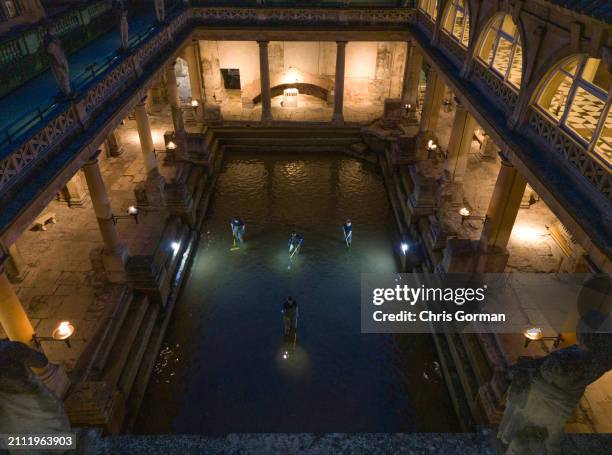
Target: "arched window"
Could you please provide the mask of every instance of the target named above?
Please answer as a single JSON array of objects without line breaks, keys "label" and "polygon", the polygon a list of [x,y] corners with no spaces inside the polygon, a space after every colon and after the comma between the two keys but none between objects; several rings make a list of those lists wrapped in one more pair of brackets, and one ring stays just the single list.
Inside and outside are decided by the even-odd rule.
[{"label": "arched window", "polygon": [[608,164],[612,163],[612,117],[608,93],[610,85],[610,74],[605,64],[599,59],[592,58],[582,55],[576,55],[559,64],[542,86],[538,94],[536,105],[551,117],[556,124],[571,132],[573,136],[605,160]]},{"label": "arched window", "polygon": [[522,76],[522,49],[519,31],[511,16],[507,14],[503,14],[494,18],[486,31],[478,52],[478,58],[502,77],[504,81],[508,83],[516,89],[520,88]]},{"label": "arched window", "polygon": [[420,10],[421,10],[435,21],[437,18],[438,0],[418,0],[418,6]]},{"label": "arched window", "polygon": [[469,41],[469,34],[470,28],[467,4],[464,0],[451,0],[446,10],[446,13],[442,22],[442,27],[449,35],[457,40],[462,46],[467,48]]}]

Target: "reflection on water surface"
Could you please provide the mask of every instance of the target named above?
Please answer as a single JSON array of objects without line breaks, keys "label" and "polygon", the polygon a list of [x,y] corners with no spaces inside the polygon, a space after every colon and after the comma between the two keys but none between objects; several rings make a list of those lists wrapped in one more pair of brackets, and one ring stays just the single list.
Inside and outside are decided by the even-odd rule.
[{"label": "reflection on water surface", "polygon": [[[427,335],[381,335],[360,333],[360,272],[392,272],[398,269],[392,252],[398,241],[382,178],[373,165],[340,155],[294,154],[236,154],[227,154],[197,252],[163,344],[162,353],[145,398],[136,430],[140,433],[320,432],[458,431],[436,357],[432,339]],[[299,309],[297,333],[284,338],[281,307],[288,294],[297,298]],[[240,250],[230,252],[232,241],[229,220],[235,215],[246,221],[246,243]],[[287,249],[288,234],[294,229],[305,236],[301,254],[289,260]],[[349,217],[354,227],[352,248],[345,247],[341,225]]]}]

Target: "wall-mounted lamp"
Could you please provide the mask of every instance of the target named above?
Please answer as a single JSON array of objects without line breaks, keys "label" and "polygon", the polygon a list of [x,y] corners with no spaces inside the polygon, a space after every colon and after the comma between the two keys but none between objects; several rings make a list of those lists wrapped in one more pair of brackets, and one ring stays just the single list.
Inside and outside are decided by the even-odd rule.
[{"label": "wall-mounted lamp", "polygon": [[173,141],[169,141],[166,147],[167,147],[168,150],[174,150],[178,147],[176,145]]},{"label": "wall-mounted lamp", "polygon": [[197,100],[193,99],[191,102],[191,106],[195,108],[197,108],[199,106],[199,102]]},{"label": "wall-mounted lamp", "polygon": [[71,346],[70,341],[70,337],[75,333],[75,328],[73,324],[69,321],[61,321],[58,325],[53,331],[51,337],[40,337],[35,334],[33,335],[32,340],[37,347],[41,348],[41,341],[57,342],[58,341],[64,342],[70,348]]},{"label": "wall-mounted lamp", "polygon": [[485,216],[473,214],[471,212],[467,207],[463,207],[459,210],[459,214],[461,215],[461,224],[463,225],[465,220],[479,220],[483,222],[483,224],[486,220],[486,214]]},{"label": "wall-mounted lamp", "polygon": [[430,139],[427,144],[426,148],[428,153],[428,158],[431,158],[432,154],[433,154],[437,151],[438,147],[438,145],[434,143],[434,141]]},{"label": "wall-mounted lamp", "polygon": [[553,341],[553,347],[556,348],[558,347],[563,339],[560,333],[556,336],[543,336],[542,330],[537,327],[527,328],[523,333],[525,339],[524,348],[527,348],[529,344],[533,341]]},{"label": "wall-mounted lamp", "polygon": [[136,206],[132,205],[130,205],[127,210],[127,214],[125,215],[117,215],[111,214],[112,219],[114,224],[117,224],[117,221],[121,219],[133,219],[137,225],[139,223],[138,220],[139,210]]},{"label": "wall-mounted lamp", "polygon": [[175,253],[176,255],[179,250],[181,245],[180,246],[180,242],[173,241],[170,246],[173,251],[174,255]]},{"label": "wall-mounted lamp", "polygon": [[409,246],[406,242],[402,242],[401,245],[401,249],[403,254],[406,255],[407,252],[409,248]]}]

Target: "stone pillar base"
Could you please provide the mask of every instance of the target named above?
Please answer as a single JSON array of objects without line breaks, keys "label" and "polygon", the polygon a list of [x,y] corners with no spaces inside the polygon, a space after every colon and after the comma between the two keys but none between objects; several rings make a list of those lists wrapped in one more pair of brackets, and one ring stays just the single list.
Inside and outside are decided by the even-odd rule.
[{"label": "stone pillar base", "polygon": [[165,181],[164,177],[157,173],[151,173],[144,182],[139,183],[134,190],[135,197],[138,206],[163,206]]},{"label": "stone pillar base", "polygon": [[220,124],[223,122],[223,118],[220,107],[221,106],[217,105],[208,104],[204,106],[204,122],[211,125]]},{"label": "stone pillar base", "polygon": [[343,125],[344,123],[344,119],[343,114],[339,114],[335,113],[332,117],[331,122],[333,125]]},{"label": "stone pillar base", "polygon": [[402,123],[408,125],[417,125],[419,124],[417,116],[416,108],[417,107],[413,106],[410,108],[404,108],[404,114],[402,118]]},{"label": "stone pillar base", "polygon": [[115,132],[111,132],[108,136],[105,142],[105,148],[108,156],[113,157],[118,157],[122,155],[124,151],[123,146],[117,137]]},{"label": "stone pillar base", "polygon": [[475,247],[477,242],[472,241],[468,239],[462,239],[454,238],[447,241],[446,247],[443,252],[443,258],[440,264],[442,271],[449,273],[470,273],[474,271],[476,259],[476,254]]},{"label": "stone pillar base", "polygon": [[155,201],[155,205],[162,205],[163,201],[163,196],[165,184],[165,180],[163,176],[158,173],[154,175],[149,175],[146,180],[145,185],[147,196],[150,200]]},{"label": "stone pillar base", "polygon": [[490,248],[486,251],[479,253],[476,265],[476,272],[481,273],[504,273],[509,257],[508,251],[500,248]]},{"label": "stone pillar base", "polygon": [[58,195],[58,199],[59,201],[67,204],[71,207],[82,207],[84,204],[86,199],[86,195],[81,178],[80,177],[80,173],[77,173],[68,181],[66,185]]},{"label": "stone pillar base", "polygon": [[414,191],[408,196],[407,201],[411,217],[417,219],[421,217],[429,216],[434,214],[437,207],[436,194],[436,184],[435,180],[417,172],[413,180],[414,180]]},{"label": "stone pillar base", "polygon": [[117,250],[118,251],[107,251],[105,249],[102,253],[102,262],[109,282],[114,283],[122,283],[126,281],[126,266],[128,259],[128,250],[127,245],[121,244]]},{"label": "stone pillar base", "polygon": [[70,385],[70,381],[64,367],[58,364],[49,363],[47,366],[37,371],[36,372],[40,379],[58,400],[62,401]]},{"label": "stone pillar base", "polygon": [[451,206],[456,207],[461,207],[463,204],[463,187],[461,183],[453,182],[448,181],[444,175],[443,175],[440,182],[440,188],[438,192],[438,196],[441,201],[447,201]]},{"label": "stone pillar base", "polygon": [[402,106],[402,100],[398,98],[388,98],[384,100],[384,110],[382,124],[384,128],[389,129],[394,129],[398,128],[402,118],[403,107]]},{"label": "stone pillar base", "polygon": [[16,245],[15,243],[9,247],[9,256],[5,266],[7,275],[9,279],[13,283],[18,283],[22,282],[29,273],[29,269],[27,264]]}]

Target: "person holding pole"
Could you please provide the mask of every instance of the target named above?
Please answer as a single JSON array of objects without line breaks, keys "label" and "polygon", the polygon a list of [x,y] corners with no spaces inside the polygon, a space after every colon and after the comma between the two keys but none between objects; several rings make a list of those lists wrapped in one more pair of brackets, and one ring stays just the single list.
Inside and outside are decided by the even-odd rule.
[{"label": "person holding pole", "polygon": [[347,219],[342,228],[343,230],[344,237],[347,247],[351,248],[350,247],[352,242],[352,224],[350,219]]},{"label": "person holding pole", "polygon": [[239,217],[234,217],[230,222],[230,226],[232,231],[233,239],[233,246],[230,251],[241,249],[235,244],[237,240],[240,244],[244,243],[245,224]]},{"label": "person holding pole", "polygon": [[298,253],[300,249],[304,239],[302,235],[297,233],[294,231],[290,234],[288,242],[288,246],[290,257],[291,258],[297,253]]}]

